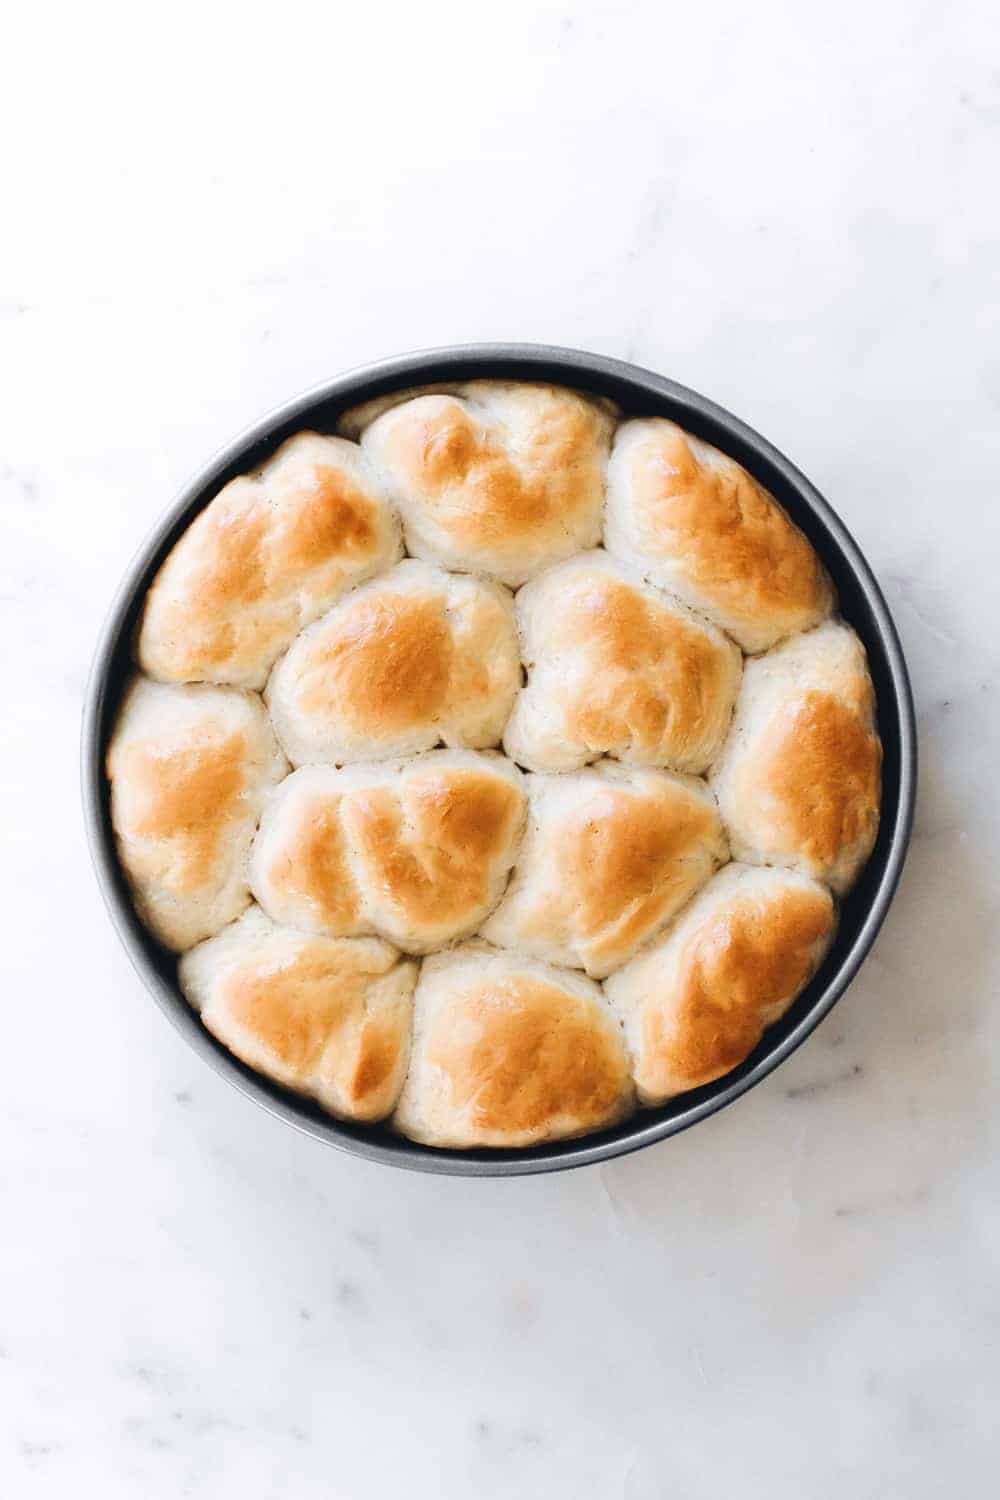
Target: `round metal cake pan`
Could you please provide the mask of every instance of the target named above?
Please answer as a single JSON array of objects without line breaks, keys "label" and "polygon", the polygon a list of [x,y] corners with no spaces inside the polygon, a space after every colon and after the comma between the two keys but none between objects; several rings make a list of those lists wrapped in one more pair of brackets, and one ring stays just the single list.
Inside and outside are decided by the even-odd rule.
[{"label": "round metal cake pan", "polygon": [[[197,1052],[221,1075],[268,1111],[318,1140],[372,1161],[422,1171],[473,1176],[518,1175],[554,1171],[606,1160],[672,1136],[738,1099],[788,1057],[825,1017],[852,981],[877,935],[899,880],[912,828],[917,772],[916,730],[911,687],[897,632],[871,568],[839,518],[808,480],[770,443],[717,404],[668,379],[616,359],[557,347],[514,344],[484,344],[437,349],[396,357],[345,373],[283,405],[231,442],[186,485],[132,561],[102,630],[86,696],[82,734],[82,789],[86,824],[95,870],[109,913],[131,961],[160,1007]],[[379,395],[433,382],[453,382],[481,377],[547,381],[610,397],[629,416],[667,416],[737,459],[778,499],[815,546],[837,586],[843,617],[856,629],[868,652],[884,749],[882,818],[875,851],[843,906],[836,940],[813,981],[742,1066],[714,1083],[639,1114],[611,1131],[521,1151],[442,1151],[395,1136],[387,1127],[346,1124],[243,1065],[206,1030],[177,987],[176,960],[156,945],[135,914],[116,854],[104,768],[106,744],[130,665],[131,642],[142,599],[160,563],[181,532],[227,480],[261,463],[277,444],[303,427],[332,432],[342,411]]]}]

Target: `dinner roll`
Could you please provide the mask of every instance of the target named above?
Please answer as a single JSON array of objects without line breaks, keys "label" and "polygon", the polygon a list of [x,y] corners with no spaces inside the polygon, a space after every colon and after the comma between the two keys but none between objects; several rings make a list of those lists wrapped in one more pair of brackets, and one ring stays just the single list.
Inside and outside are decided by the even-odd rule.
[{"label": "dinner roll", "polygon": [[139,677],[125,691],[105,761],[111,792],[111,813],[120,858],[141,917],[165,946],[180,951],[208,936],[240,914],[250,901],[245,868],[247,853],[266,791],[288,771],[259,698],[239,691],[200,685],[180,687],[158,684]]},{"label": "dinner roll", "polygon": [[413,1043],[410,1066],[393,1123],[406,1136],[439,1147],[521,1147],[585,1133],[618,1122],[632,1107],[632,1091],[621,1031],[596,984],[581,976],[474,942],[424,960],[415,997]]},{"label": "dinner roll", "polygon": [[618,430],[608,471],[605,544],[610,552],[634,565],[659,586],[669,589],[728,632],[748,653],[764,650],[786,635],[813,626],[829,614],[834,600],[831,584],[811,546],[779,505],[738,463],[664,418],[627,421]]},{"label": "dinner roll", "polygon": [[879,822],[881,749],[874,722],[874,695],[863,646],[849,626],[829,622],[747,664],[732,731],[711,780],[730,833],[734,856],[749,862],[790,866],[827,882],[840,894],[849,888],[873,848]]},{"label": "dinner roll", "polygon": [[835,923],[834,902],[826,889],[798,873],[731,864],[710,881],[665,934],[605,982],[606,994],[623,1021],[639,1102],[651,1106],[720,1077],[742,1063],[759,1043],[765,1029],[786,1011],[816,970],[831,941]]},{"label": "dinner roll", "polygon": [[498,744],[521,677],[510,594],[496,584],[445,572],[420,561],[407,560],[349,595],[299,636],[271,675],[266,698],[278,736],[294,764],[380,760],[427,750],[440,742],[457,747],[483,748]]},{"label": "dinner roll", "polygon": [[423,952],[473,931],[500,897],[519,844],[525,816],[526,798],[521,775],[503,756],[441,749],[402,763],[341,769],[325,766],[302,767],[283,782],[270,800],[253,847],[250,880],[259,903],[275,921],[337,937],[376,932],[408,951]]},{"label": "dinner roll", "polygon": [[741,672],[741,653],[719,630],[655,589],[600,551],[593,551],[555,567],[523,588],[516,597],[516,613],[528,682],[519,695],[503,741],[507,754],[528,769],[549,772],[574,770],[606,753],[631,763],[664,766],[693,774],[704,771],[719,751],[728,727]]},{"label": "dinner roll", "polygon": [[559,964],[584,967],[592,977],[602,978],[623,963],[676,913],[728,855],[716,804],[702,782],[654,770],[628,769],[608,760],[582,771],[565,775],[532,775],[527,778],[530,803],[527,831],[513,879],[500,905],[482,929],[488,941]]},{"label": "dinner roll", "polygon": [[361,445],[384,477],[402,515],[409,553],[455,568],[485,573],[515,587],[547,565],[599,540],[605,471],[612,425],[609,407],[568,390],[526,383],[475,381],[456,388],[457,394],[439,392],[416,396],[383,412],[364,432]]},{"label": "dinner roll", "polygon": [[401,959],[392,947],[376,939],[342,940],[306,934],[277,926],[258,908],[253,906],[235,923],[183,956],[178,969],[181,987],[209,1030],[244,1063],[285,1086],[315,1098],[326,1110],[342,1118],[373,1122],[390,1113],[398,1095],[407,1064],[416,964]]},{"label": "dinner roll", "polygon": [[140,666],[153,677],[170,682],[204,681],[262,688],[271,664],[303,627],[332,605],[350,587],[398,559],[401,549],[398,521],[359,446],[340,439],[302,433],[288,440],[256,474],[239,477],[227,484],[179,538],[157,574],[147,596],[137,647]]}]

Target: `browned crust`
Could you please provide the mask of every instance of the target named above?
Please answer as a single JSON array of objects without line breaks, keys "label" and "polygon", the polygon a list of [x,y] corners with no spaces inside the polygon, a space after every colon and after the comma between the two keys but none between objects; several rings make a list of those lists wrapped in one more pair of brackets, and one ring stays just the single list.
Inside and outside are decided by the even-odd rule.
[{"label": "browned crust", "polygon": [[409,495],[419,496],[433,522],[445,530],[455,545],[471,550],[493,546],[508,551],[571,518],[582,507],[591,508],[598,450],[595,440],[603,415],[576,399],[540,388],[532,394],[537,408],[515,463],[498,434],[479,420],[474,411],[453,396],[422,396],[393,411],[386,419],[383,455],[398,485]]},{"label": "browned crust", "polygon": [[668,746],[672,757],[682,757],[711,734],[732,674],[726,651],[700,625],[644,596],[637,588],[597,572],[580,580],[569,582],[552,629],[552,647],[580,657],[580,668],[563,682],[560,693],[567,734],[595,752],[615,754],[637,745],[655,750]]},{"label": "browned crust", "polygon": [[498,776],[449,768],[417,774],[398,793],[393,787],[379,787],[353,793],[344,802],[344,815],[359,857],[375,887],[415,926],[434,926],[456,922],[487,903],[493,864],[508,846],[523,803],[516,787]]},{"label": "browned crust", "polygon": [[632,461],[634,481],[648,515],[648,530],[656,537],[659,554],[679,560],[688,579],[721,607],[741,617],[789,615],[815,616],[823,611],[830,587],[812,546],[767,493],[738,463],[722,459],[718,467],[699,461],[682,430],[673,427],[648,435],[638,446]]},{"label": "browned crust", "polygon": [[427,1062],[444,1075],[450,1106],[477,1132],[537,1135],[567,1117],[581,1130],[602,1125],[616,1110],[626,1083],[624,1063],[612,1039],[596,1022],[589,1005],[538,979],[512,977],[484,983],[446,1003],[436,1015],[427,1048]]},{"label": "browned crust", "polygon": [[116,828],[127,849],[129,870],[135,880],[156,879],[167,890],[178,895],[198,890],[210,880],[229,828],[244,816],[244,795],[247,787],[246,742],[244,734],[216,732],[205,729],[187,743],[168,738],[136,740],[119,748],[112,774],[130,788],[127,801],[116,800]]},{"label": "browned crust", "polygon": [[786,889],[762,901],[751,896],[733,901],[703,923],[687,940],[668,994],[647,1004],[642,1019],[643,1080],[651,1092],[675,1092],[679,1081],[686,1089],[704,1084],[734,1069],[751,1053],[775,1014],[775,1009],[799,992],[813,972],[817,944],[831,931],[835,914],[831,897],[821,890]]},{"label": "browned crust", "polygon": [[217,999],[205,1014],[210,1026],[217,1016],[226,1018],[225,1041],[239,1051],[228,1024],[233,1023],[275,1061],[284,1075],[304,1085],[316,1076],[339,1091],[351,1112],[363,1118],[375,1118],[392,1105],[384,1094],[397,1068],[404,1039],[401,1018],[392,1009],[369,1015],[365,1003],[365,989],[373,977],[361,961],[352,962],[346,943],[331,954],[311,945],[290,956],[284,952],[274,958],[260,957],[235,966],[222,980]]},{"label": "browned crust", "polygon": [[336,630],[324,632],[311,641],[301,663],[293,691],[300,714],[343,719],[356,733],[369,734],[376,727],[394,734],[432,721],[446,708],[454,647],[442,596],[418,597],[402,593],[382,592],[358,599],[339,621]]},{"label": "browned crust", "polygon": [[754,836],[765,854],[797,853],[816,870],[830,869],[842,852],[871,844],[878,826],[882,748],[876,735],[865,726],[856,709],[833,694],[816,690],[807,692],[779,717],[740,779],[739,802],[760,812],[754,820]]}]

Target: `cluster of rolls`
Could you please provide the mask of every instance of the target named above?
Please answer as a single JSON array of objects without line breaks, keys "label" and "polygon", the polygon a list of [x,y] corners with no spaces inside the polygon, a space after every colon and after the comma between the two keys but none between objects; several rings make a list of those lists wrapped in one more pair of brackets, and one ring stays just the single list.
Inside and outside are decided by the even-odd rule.
[{"label": "cluster of rolls", "polygon": [[142,920],[179,961],[179,983],[209,1029],[245,1063],[346,1119],[390,1122],[409,1137],[439,1147],[520,1147],[609,1127],[633,1111],[710,1082],[743,1062],[816,971],[834,932],[837,902],[870,854],[878,827],[881,754],[865,652],[853,631],[835,618],[834,590],[810,544],[771,496],[734,461],[663,419],[620,421],[608,404],[564,389],[522,383],[478,382],[392,397],[346,414],[338,436],[296,435],[261,470],[229,482],[179,538],[150,587],[136,639],[137,674],[126,691],[107,753],[111,808],[120,856]]}]

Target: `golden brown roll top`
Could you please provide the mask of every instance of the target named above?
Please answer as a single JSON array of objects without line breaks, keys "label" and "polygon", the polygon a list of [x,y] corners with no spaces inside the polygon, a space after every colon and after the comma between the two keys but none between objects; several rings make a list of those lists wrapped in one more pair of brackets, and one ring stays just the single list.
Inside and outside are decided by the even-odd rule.
[{"label": "golden brown roll top", "polygon": [[500,897],[520,841],[527,806],[522,777],[501,755],[445,750],[432,752],[400,764],[341,769],[313,766],[294,772],[272,797],[255,840],[251,865],[251,885],[260,904],[275,921],[338,937],[376,932],[410,952],[423,952],[473,931]]},{"label": "golden brown roll top", "polygon": [[627,960],[641,944],[661,929],[727,856],[726,843],[714,800],[701,782],[651,770],[631,770],[606,760],[584,771],[564,775],[527,777],[530,806],[526,835],[512,881],[499,907],[483,926],[483,935],[492,943],[603,977]]},{"label": "golden brown roll top", "polygon": [[597,986],[581,976],[475,943],[424,960],[416,995],[411,1063],[393,1122],[402,1133],[418,1141],[442,1147],[519,1147],[577,1135],[615,1123],[631,1110],[632,1092],[621,1032]]},{"label": "golden brown roll top", "polygon": [[725,629],[748,653],[762,651],[790,633],[810,628],[831,613],[833,588],[811,545],[773,498],[737,462],[663,418],[628,421],[618,429],[609,466],[605,534],[606,548]]},{"label": "golden brown roll top", "polygon": [[606,406],[570,391],[542,385],[481,381],[456,387],[454,393],[438,392],[416,396],[383,412],[363,433],[362,446],[384,478],[402,515],[409,553],[455,568],[481,572],[516,586],[541,568],[598,540],[612,422]]},{"label": "golden brown roll top", "polygon": [[207,686],[172,687],[137,678],[126,692],[107,753],[107,772],[111,788],[111,813],[121,861],[141,915],[158,939],[168,947],[180,951],[203,939],[237,916],[250,901],[244,864],[266,791],[277,783],[288,769],[257,695]]},{"label": "golden brown roll top", "polygon": [[325,1109],[342,1118],[372,1121],[390,1113],[400,1090],[407,1063],[416,964],[401,959],[389,945],[375,939],[341,940],[306,934],[276,926],[254,906],[235,923],[183,956],[179,968],[180,985],[210,1031],[244,1063],[289,1088],[314,1097]]},{"label": "golden brown roll top", "polygon": [[441,742],[454,747],[486,748],[498,743],[521,677],[510,594],[498,585],[407,560],[351,594],[301,635],[277,666],[268,684],[267,701],[278,734],[293,764],[379,760],[420,752]]},{"label": "golden brown roll top", "polygon": [[572,770],[605,754],[636,764],[667,766],[690,774],[704,771],[723,745],[740,679],[741,655],[720,631],[597,550],[554,567],[521,590],[516,597],[516,615],[528,681],[518,698],[503,741],[508,755],[530,769],[549,772]]},{"label": "golden brown roll top", "polygon": [[874,695],[864,650],[853,630],[830,621],[747,664],[731,735],[711,779],[729,830],[734,856],[751,862],[786,865],[828,882],[840,894],[850,887],[871,852],[878,829],[881,789],[881,748],[874,721]]},{"label": "golden brown roll top", "polygon": [[304,432],[286,442],[257,474],[239,477],[226,486],[184,532],[161,567],[148,594],[138,640],[139,665],[152,677],[171,682],[203,681],[261,688],[272,663],[304,626],[332,605],[347,589],[398,559],[401,549],[398,521],[379,483],[357,444]]},{"label": "golden brown roll top", "polygon": [[711,1082],[743,1063],[758,1044],[766,1027],[781,1017],[811,978],[829,945],[835,926],[834,903],[827,889],[795,872],[732,864],[716,875],[663,936],[605,982],[606,994],[623,1021],[639,1102],[654,1106],[675,1095]]}]

